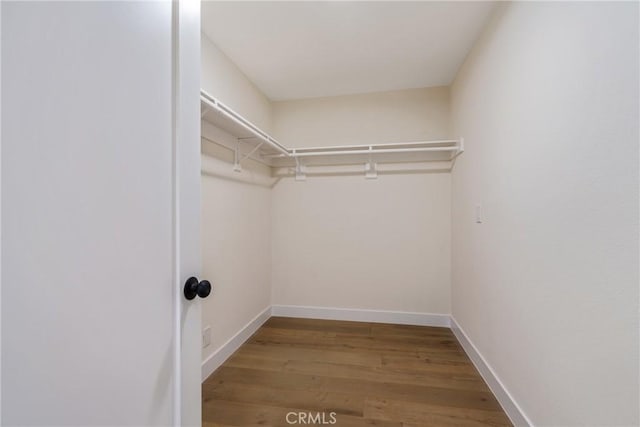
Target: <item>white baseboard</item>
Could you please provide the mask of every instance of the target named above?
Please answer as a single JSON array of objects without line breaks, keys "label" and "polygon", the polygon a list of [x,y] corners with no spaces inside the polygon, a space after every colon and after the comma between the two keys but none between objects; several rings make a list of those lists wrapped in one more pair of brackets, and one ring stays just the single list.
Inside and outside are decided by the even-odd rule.
[{"label": "white baseboard", "polygon": [[510,394],[495,372],[458,324],[455,319],[451,315],[451,328],[454,334],[481,375],[514,425],[518,427],[522,426],[527,427],[533,426],[533,424]]},{"label": "white baseboard", "polygon": [[438,314],[407,312],[377,310],[355,309],[321,307],[280,305],[272,305],[272,316],[293,317],[332,320],[359,321],[368,322],[410,325],[444,327],[450,327],[450,315]]},{"label": "white baseboard", "polygon": [[208,357],[202,364],[202,380],[203,382],[220,366],[254,333],[271,317],[271,307],[269,306],[255,317],[248,323],[237,333],[232,337],[217,350]]}]

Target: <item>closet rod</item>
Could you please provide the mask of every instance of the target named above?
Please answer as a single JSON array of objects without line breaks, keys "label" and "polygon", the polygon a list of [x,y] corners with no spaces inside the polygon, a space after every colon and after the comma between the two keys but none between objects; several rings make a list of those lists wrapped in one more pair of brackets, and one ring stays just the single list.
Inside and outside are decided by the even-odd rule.
[{"label": "closet rod", "polygon": [[284,157],[289,157],[290,153],[275,140],[268,135],[262,132],[251,123],[244,119],[234,111],[220,103],[214,98],[205,92],[201,90],[201,100],[208,106],[222,114],[247,130],[257,137],[258,139],[262,140],[272,147],[281,152]]},{"label": "closet rod", "polygon": [[314,147],[304,147],[296,148],[296,152],[299,153],[306,151],[327,150],[335,149],[338,150],[347,150],[361,148],[369,149],[371,146],[374,150],[377,148],[389,147],[408,146],[438,145],[447,144],[458,144],[460,140],[454,139],[449,139],[445,140],[437,140],[421,141],[384,143],[378,144],[345,145],[339,146],[326,146],[322,147],[318,146]]},{"label": "closet rod", "polygon": [[424,152],[432,151],[447,152],[458,151],[459,147],[423,147],[419,148],[408,148],[402,149],[398,148],[394,149],[364,150],[351,150],[331,151],[319,152],[321,151],[305,152],[297,152],[297,150],[293,150],[292,154],[286,155],[280,154],[268,155],[264,156],[269,158],[296,157],[322,156],[341,155],[373,154],[390,153]]}]

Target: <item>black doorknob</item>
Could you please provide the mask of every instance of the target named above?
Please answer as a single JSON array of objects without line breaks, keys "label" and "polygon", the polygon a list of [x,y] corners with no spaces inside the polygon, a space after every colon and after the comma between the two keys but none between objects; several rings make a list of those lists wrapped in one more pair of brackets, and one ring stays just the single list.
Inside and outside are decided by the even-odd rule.
[{"label": "black doorknob", "polygon": [[206,298],[210,294],[212,287],[209,281],[206,280],[200,281],[195,277],[190,277],[186,282],[184,288],[184,295],[187,300],[193,300],[196,296],[196,295],[202,298]]}]

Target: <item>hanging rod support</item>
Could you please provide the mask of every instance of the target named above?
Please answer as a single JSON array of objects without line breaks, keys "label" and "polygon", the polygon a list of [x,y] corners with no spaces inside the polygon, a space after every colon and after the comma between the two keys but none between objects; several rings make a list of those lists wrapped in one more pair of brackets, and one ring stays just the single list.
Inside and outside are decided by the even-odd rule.
[{"label": "hanging rod support", "polygon": [[239,143],[237,140],[234,152],[234,160],[233,171],[237,172],[241,172],[242,168],[240,162]]},{"label": "hanging rod support", "polygon": [[305,181],[306,177],[305,170],[299,159],[296,155],[296,151],[294,148],[292,151],[292,155],[294,158],[296,163],[295,174],[295,180],[298,181]]},{"label": "hanging rod support", "polygon": [[373,147],[369,145],[368,156],[368,161],[365,165],[365,178],[368,179],[376,179],[377,177],[377,164],[373,162],[372,155],[373,151]]}]

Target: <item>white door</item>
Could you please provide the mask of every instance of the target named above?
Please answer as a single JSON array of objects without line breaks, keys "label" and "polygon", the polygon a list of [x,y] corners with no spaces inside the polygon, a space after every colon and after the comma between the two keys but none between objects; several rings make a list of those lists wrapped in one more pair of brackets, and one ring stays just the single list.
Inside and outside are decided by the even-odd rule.
[{"label": "white door", "polygon": [[199,60],[187,46],[195,30],[199,44],[199,25],[199,6],[161,2],[1,2],[1,126],[1,251],[2,425],[155,425],[200,424],[200,344],[188,347],[199,334],[199,302],[185,303],[180,290],[187,277],[199,275],[199,152],[198,79],[190,80]]}]

